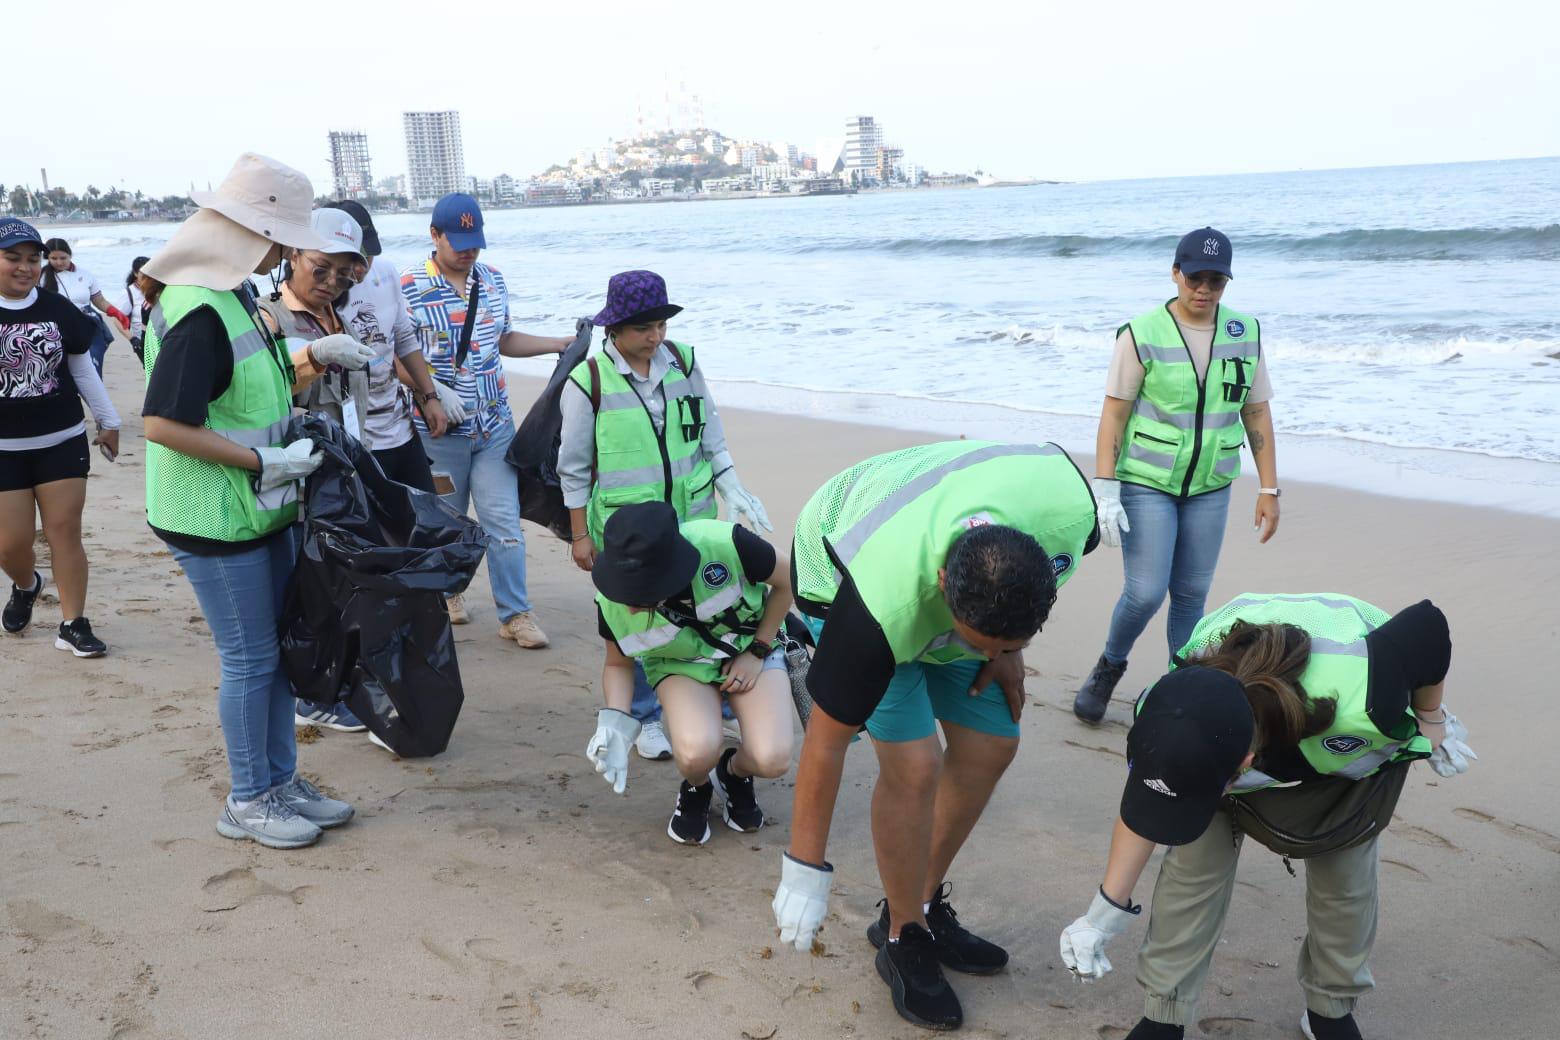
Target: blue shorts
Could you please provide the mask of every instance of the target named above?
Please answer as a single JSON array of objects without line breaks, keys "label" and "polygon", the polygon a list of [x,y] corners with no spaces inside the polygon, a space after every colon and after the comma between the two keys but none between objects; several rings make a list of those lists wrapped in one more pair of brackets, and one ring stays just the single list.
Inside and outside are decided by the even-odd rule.
[{"label": "blue shorts", "polygon": [[[1020,733],[1019,724],[1013,720],[1006,698],[998,684],[992,683],[972,698],[968,692],[983,662],[967,660],[944,664],[913,662],[897,666],[881,701],[866,721],[865,728],[875,740],[886,742],[910,742],[934,735],[938,720],[994,736],[1017,739]],[[804,619],[816,641],[821,635],[824,621],[805,615]]]}]

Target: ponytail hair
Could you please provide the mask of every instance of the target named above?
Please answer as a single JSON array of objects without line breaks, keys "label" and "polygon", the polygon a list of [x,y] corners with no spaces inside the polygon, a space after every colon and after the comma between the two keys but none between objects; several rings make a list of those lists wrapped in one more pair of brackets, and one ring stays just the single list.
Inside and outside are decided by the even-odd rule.
[{"label": "ponytail hair", "polygon": [[43,257],[43,286],[53,293],[60,293],[57,275],[52,265],[47,262],[49,255],[57,251],[72,255],[72,251],[67,241],[61,238],[56,237],[48,239],[44,244]]},{"label": "ponytail hair", "polygon": [[1336,700],[1329,698],[1309,699],[1299,679],[1310,659],[1311,639],[1307,632],[1298,626],[1280,623],[1254,624],[1237,619],[1222,640],[1194,663],[1233,675],[1242,685],[1255,719],[1252,750],[1269,752],[1292,748],[1305,738],[1327,731],[1336,716]]}]

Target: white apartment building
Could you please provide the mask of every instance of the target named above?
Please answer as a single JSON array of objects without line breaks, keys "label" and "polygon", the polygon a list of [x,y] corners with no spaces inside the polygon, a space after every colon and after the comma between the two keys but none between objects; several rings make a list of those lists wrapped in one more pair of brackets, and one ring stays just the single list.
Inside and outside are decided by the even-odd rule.
[{"label": "white apartment building", "polygon": [[766,183],[774,181],[789,181],[794,175],[794,168],[790,162],[783,161],[774,163],[756,163],[751,168],[751,174],[754,181],[760,183]]},{"label": "white apartment building", "polygon": [[878,153],[883,144],[882,129],[871,116],[858,116],[846,122],[846,136],[843,157],[844,165],[843,176],[850,182],[858,184],[875,180],[878,166]]},{"label": "white apartment building", "polygon": [[493,195],[496,202],[503,204],[513,204],[517,197],[517,181],[509,174],[500,174],[493,179]]},{"label": "white apartment building", "polygon": [[430,206],[446,193],[464,190],[465,174],[459,112],[451,111],[402,113],[406,140],[409,196],[414,206]]},{"label": "white apartment building", "polygon": [[594,163],[597,168],[604,171],[611,169],[615,165],[620,165],[616,148],[610,144],[596,149],[594,155]]},{"label": "white apartment building", "polygon": [[356,131],[329,131],[329,140],[335,197],[339,199],[366,197],[372,190],[372,179],[366,134]]}]

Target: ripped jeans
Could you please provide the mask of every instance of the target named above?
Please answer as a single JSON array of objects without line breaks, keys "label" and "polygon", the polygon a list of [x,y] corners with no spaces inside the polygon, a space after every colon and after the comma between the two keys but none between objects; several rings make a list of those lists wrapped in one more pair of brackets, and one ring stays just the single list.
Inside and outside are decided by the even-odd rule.
[{"label": "ripped jeans", "polygon": [[421,443],[435,473],[449,474],[455,490],[442,498],[463,514],[474,500],[477,518],[489,537],[486,559],[494,601],[500,623],[532,609],[527,593],[525,539],[519,516],[518,473],[505,459],[516,431],[504,424],[488,438],[447,434],[437,439],[420,430]]}]

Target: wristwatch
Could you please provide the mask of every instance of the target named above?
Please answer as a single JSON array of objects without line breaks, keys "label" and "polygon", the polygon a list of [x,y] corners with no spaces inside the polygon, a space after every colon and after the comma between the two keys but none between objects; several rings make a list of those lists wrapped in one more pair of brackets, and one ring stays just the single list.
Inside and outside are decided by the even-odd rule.
[{"label": "wristwatch", "polygon": [[1276,498],[1281,497],[1281,488],[1263,488],[1259,487],[1258,493],[1270,495]]},{"label": "wristwatch", "polygon": [[750,653],[762,660],[767,658],[772,652],[774,648],[772,643],[762,641],[755,638],[749,644],[746,648],[746,652]]}]

